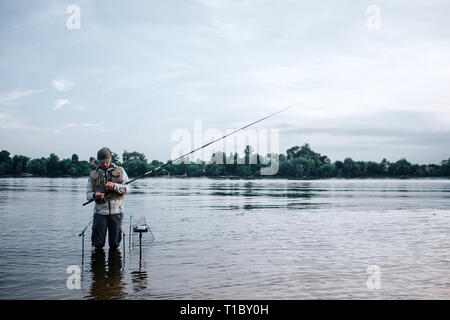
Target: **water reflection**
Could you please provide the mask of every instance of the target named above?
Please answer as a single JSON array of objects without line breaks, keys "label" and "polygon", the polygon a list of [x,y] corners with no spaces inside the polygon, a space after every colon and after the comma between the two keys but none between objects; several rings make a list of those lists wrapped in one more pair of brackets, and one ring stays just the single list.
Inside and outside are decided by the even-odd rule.
[{"label": "water reflection", "polygon": [[[133,287],[134,292],[137,293],[146,289],[148,284],[147,279],[148,277],[147,272],[145,269],[139,268],[139,270],[133,271],[131,272],[131,276]],[[140,265],[141,267],[141,262]]]},{"label": "water reflection", "polygon": [[290,183],[283,187],[275,185],[258,186],[255,182],[248,181],[243,184],[238,183],[221,185],[212,184],[210,187],[210,194],[214,196],[236,196],[251,197],[284,198],[310,198],[323,196],[323,194],[330,191],[330,189],[313,187],[310,182],[296,183]]},{"label": "water reflection", "polygon": [[[252,210],[285,208],[290,209],[295,208],[317,208],[319,205],[310,202],[320,198],[326,198],[330,196],[330,188],[324,188],[319,186],[315,186],[310,182],[290,182],[282,184],[278,183],[262,183],[258,181],[239,181],[220,185],[215,183],[209,186],[209,195],[219,197],[219,202],[214,202],[210,204],[210,208],[217,210]],[[239,205],[237,204],[244,199],[244,203]],[[291,202],[298,199],[296,204]],[[220,201],[220,198],[224,198],[224,201]],[[266,201],[269,199],[273,199],[273,201]]]},{"label": "water reflection", "polygon": [[252,196],[254,196],[252,188],[253,187],[253,183],[251,182],[246,182],[244,185],[244,191],[243,195],[247,197]]},{"label": "water reflection", "polygon": [[120,251],[110,249],[108,252],[108,261],[106,264],[105,257],[106,255],[104,250],[93,250],[91,254],[91,265],[92,281],[89,294],[86,298],[91,299],[120,299],[126,297],[125,286],[123,279],[122,260],[122,256]]}]

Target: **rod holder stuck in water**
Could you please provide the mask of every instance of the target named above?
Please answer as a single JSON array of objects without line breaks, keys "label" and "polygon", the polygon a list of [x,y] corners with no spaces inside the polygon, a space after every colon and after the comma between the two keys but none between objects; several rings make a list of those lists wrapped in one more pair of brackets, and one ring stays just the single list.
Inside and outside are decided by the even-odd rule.
[{"label": "rod holder stuck in water", "polygon": [[138,233],[139,233],[139,259],[141,262],[142,256],[142,235],[143,233],[147,233],[149,231],[149,227],[146,225],[137,225],[133,227],[133,232]]},{"label": "rod holder stuck in water", "polygon": [[82,238],[82,260],[81,265],[85,264],[84,263],[84,240],[85,236],[83,233]]},{"label": "rod holder stuck in water", "polygon": [[132,219],[133,215],[131,213],[130,215],[130,220],[129,235],[129,247],[131,250],[131,246],[132,244],[131,242],[132,238],[131,240],[132,230]]}]

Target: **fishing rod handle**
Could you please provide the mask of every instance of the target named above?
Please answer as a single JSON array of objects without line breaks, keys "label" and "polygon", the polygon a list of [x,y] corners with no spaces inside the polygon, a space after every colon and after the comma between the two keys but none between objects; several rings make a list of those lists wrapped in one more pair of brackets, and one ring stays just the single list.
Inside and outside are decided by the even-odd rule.
[{"label": "fishing rod handle", "polygon": [[85,236],[86,229],[88,228],[91,222],[79,233],[79,237],[84,236]]},{"label": "fishing rod handle", "polygon": [[82,230],[79,235],[80,237],[85,235],[86,229],[90,226],[93,221],[93,218],[91,218],[90,223],[89,221],[88,225],[85,225],[87,226],[83,229]]},{"label": "fishing rod handle", "polygon": [[84,206],[94,201],[95,201],[94,197],[93,199],[91,199],[88,201],[84,203],[83,202],[83,206]]},{"label": "fishing rod handle", "polygon": [[[93,198],[92,198],[88,201],[84,203],[83,202],[83,206],[84,206],[96,200],[94,196]],[[105,193],[105,197],[108,192],[108,189]]]}]

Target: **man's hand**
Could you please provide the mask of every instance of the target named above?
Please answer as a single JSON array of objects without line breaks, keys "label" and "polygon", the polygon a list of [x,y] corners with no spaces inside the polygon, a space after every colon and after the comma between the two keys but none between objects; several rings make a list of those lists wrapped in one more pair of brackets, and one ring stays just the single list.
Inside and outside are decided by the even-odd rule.
[{"label": "man's hand", "polygon": [[109,190],[113,190],[115,186],[116,185],[112,182],[108,182],[106,185],[107,189]]},{"label": "man's hand", "polygon": [[96,192],[94,195],[96,200],[100,201],[103,200],[104,196],[104,193]]}]

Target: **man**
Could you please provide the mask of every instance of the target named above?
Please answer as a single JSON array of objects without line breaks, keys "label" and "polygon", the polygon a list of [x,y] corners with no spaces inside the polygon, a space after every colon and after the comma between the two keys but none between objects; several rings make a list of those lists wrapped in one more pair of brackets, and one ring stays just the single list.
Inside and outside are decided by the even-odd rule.
[{"label": "man", "polygon": [[96,169],[91,172],[88,179],[86,196],[88,200],[95,198],[94,215],[91,240],[93,246],[97,249],[102,249],[105,244],[106,234],[108,230],[108,240],[110,249],[115,249],[119,246],[121,239],[121,228],[123,216],[123,205],[125,194],[130,193],[130,186],[125,184],[128,180],[128,176],[123,168],[111,163],[111,155],[109,149],[103,148],[97,152],[97,159],[99,164]]}]

